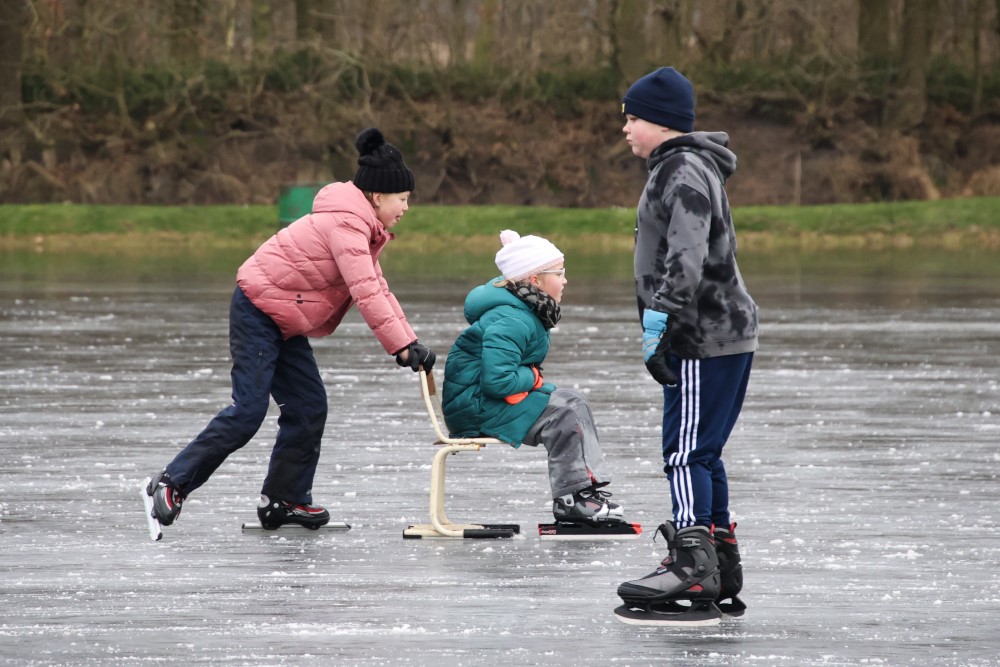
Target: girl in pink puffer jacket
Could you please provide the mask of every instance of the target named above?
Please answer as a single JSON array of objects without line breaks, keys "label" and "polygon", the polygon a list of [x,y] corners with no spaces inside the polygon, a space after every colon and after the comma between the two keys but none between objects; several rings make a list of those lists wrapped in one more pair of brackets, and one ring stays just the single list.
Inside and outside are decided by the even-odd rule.
[{"label": "girl in pink puffer jacket", "polygon": [[351,306],[355,304],[378,340],[401,367],[432,369],[435,353],[418,341],[383,276],[378,259],[385,245],[393,238],[391,231],[407,210],[414,179],[398,148],[386,142],[380,131],[372,127],[358,134],[359,166],[352,182],[327,184],[315,197],[313,211],[272,236],[240,267],[230,311],[233,404],[221,411],[145,488],[151,500],[151,521],[170,526],[179,514],[185,497],[206,482],[227,456],[246,444],[262,425],[272,396],[280,409],[277,437],[261,492],[258,515],[264,528],[273,529],[290,522],[316,529],[330,521],[328,511],[313,504],[312,489],[327,413],[327,396],[308,338],[329,335],[335,330]]}]

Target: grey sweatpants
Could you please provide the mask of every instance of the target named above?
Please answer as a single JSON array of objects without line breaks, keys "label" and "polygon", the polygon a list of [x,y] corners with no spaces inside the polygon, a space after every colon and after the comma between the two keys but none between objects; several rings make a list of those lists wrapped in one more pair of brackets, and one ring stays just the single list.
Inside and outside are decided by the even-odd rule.
[{"label": "grey sweatpants", "polygon": [[551,395],[547,407],[526,434],[522,444],[533,446],[541,444],[547,449],[549,478],[553,499],[599,484],[604,485],[611,481],[599,442],[591,410],[584,396],[575,390],[557,388]]}]

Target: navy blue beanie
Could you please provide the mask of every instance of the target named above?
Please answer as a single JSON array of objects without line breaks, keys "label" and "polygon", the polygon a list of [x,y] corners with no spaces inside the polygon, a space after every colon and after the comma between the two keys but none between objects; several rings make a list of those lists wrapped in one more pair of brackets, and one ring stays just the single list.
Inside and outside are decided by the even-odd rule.
[{"label": "navy blue beanie", "polygon": [[663,67],[638,79],[628,90],[623,99],[623,113],[634,116],[652,123],[682,132],[692,132],[695,116],[695,99],[694,90],[690,81],[672,67]]}]

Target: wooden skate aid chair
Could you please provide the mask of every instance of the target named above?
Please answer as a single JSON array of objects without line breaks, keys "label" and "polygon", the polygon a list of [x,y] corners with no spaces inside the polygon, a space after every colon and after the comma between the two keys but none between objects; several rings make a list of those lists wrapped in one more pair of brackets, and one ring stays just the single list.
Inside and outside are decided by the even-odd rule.
[{"label": "wooden skate aid chair", "polygon": [[448,519],[444,512],[446,460],[448,456],[465,451],[478,451],[487,445],[499,445],[506,444],[497,439],[486,437],[456,438],[448,437],[442,428],[444,422],[440,399],[437,394],[433,374],[420,369],[419,376],[422,396],[436,436],[435,445],[441,445],[432,461],[429,501],[430,524],[418,524],[409,526],[403,533],[404,538],[510,538],[520,532],[520,526],[515,524],[455,524]]}]

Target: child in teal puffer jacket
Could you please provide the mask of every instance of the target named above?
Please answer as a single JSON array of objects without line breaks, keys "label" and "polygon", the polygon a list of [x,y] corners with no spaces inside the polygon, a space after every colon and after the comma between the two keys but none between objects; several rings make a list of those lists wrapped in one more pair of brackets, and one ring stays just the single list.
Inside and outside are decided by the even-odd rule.
[{"label": "child in teal puffer jacket", "polygon": [[610,493],[603,489],[610,481],[589,405],[578,391],[558,388],[543,379],[541,366],[549,349],[549,331],[560,321],[560,303],[566,282],[563,254],[548,240],[535,236],[521,236],[508,229],[499,235],[503,245],[495,260],[503,275],[473,289],[465,300],[465,316],[470,325],[458,338],[449,353],[445,369],[442,406],[448,428],[453,436],[491,436],[515,446],[543,444],[547,451],[549,478],[553,500],[553,513],[557,522],[598,524],[623,522],[623,508],[609,500]]}]

